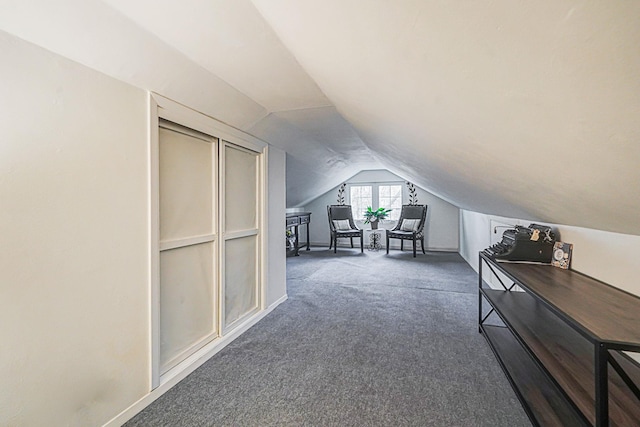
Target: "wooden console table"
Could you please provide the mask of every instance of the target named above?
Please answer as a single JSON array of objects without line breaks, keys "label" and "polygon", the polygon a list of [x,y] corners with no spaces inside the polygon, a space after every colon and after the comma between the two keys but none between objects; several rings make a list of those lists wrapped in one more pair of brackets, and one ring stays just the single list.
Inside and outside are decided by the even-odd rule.
[{"label": "wooden console table", "polygon": [[[623,351],[640,353],[640,298],[575,271],[558,269],[550,265],[497,262],[486,253],[481,252],[479,258],[479,326],[534,425],[547,426],[640,426],[640,365]],[[483,279],[483,266],[498,278],[502,289],[490,289]],[[525,291],[515,291],[515,284]],[[489,302],[489,306],[483,308],[483,301]]]},{"label": "wooden console table", "polygon": [[[306,246],[306,250],[309,251],[310,249],[310,237],[309,228],[311,212],[301,212],[297,213],[286,214],[286,226],[287,230],[292,229],[295,237],[295,242],[294,246],[292,250],[295,256],[299,256],[299,248]],[[300,244],[299,237],[299,226],[306,225],[306,243]]]}]

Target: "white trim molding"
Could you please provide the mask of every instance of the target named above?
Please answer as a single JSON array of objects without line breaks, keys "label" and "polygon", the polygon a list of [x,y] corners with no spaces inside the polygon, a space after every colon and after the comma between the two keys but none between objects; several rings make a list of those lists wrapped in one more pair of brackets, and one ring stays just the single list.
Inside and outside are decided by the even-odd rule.
[{"label": "white trim molding", "polygon": [[261,140],[240,130],[181,104],[155,93],[150,93],[150,97],[156,104],[159,109],[163,110],[161,116],[165,119],[189,127],[205,134],[214,136],[216,137],[250,149],[257,152],[261,152],[268,144]]}]

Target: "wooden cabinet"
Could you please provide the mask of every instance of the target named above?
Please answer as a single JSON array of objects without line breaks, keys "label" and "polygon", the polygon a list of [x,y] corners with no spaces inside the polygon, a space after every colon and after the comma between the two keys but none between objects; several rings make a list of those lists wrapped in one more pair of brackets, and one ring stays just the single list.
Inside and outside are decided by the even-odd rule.
[{"label": "wooden cabinet", "polygon": [[[547,265],[496,262],[487,254],[481,251],[479,277],[479,330],[486,338],[534,425],[549,426],[640,426],[640,365],[624,352],[640,352],[640,298],[572,270],[564,270]],[[491,289],[486,282],[491,274],[503,285],[498,289]]]}]

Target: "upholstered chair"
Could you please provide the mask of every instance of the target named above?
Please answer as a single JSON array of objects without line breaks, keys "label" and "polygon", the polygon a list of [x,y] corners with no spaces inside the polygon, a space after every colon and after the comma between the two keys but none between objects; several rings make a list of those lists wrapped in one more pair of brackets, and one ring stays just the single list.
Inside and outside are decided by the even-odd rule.
[{"label": "upholstered chair", "polygon": [[401,239],[401,252],[403,249],[404,240],[412,240],[413,244],[413,257],[416,257],[416,247],[417,241],[420,241],[423,254],[425,254],[424,241],[424,228],[426,220],[427,209],[427,205],[403,205],[400,217],[395,227],[390,230],[386,230],[386,253],[389,254],[389,240],[392,238]]},{"label": "upholstered chair", "polygon": [[352,209],[350,205],[329,205],[327,207],[331,241],[329,249],[334,248],[334,253],[337,253],[337,238],[350,238],[352,248],[354,247],[353,240],[354,237],[359,237],[360,239],[361,252],[363,252],[364,244],[363,230],[357,228],[353,220]]}]

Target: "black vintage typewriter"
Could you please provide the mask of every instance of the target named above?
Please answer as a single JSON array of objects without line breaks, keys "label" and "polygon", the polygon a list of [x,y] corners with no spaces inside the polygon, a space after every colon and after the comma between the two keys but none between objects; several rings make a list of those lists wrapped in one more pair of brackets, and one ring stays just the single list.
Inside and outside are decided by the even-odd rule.
[{"label": "black vintage typewriter", "polygon": [[504,231],[501,242],[495,244],[484,250],[485,254],[498,261],[515,261],[526,262],[547,263],[551,263],[554,244],[556,240],[555,235],[550,227],[535,224],[531,224],[527,227],[515,225],[513,229],[509,229]]}]

